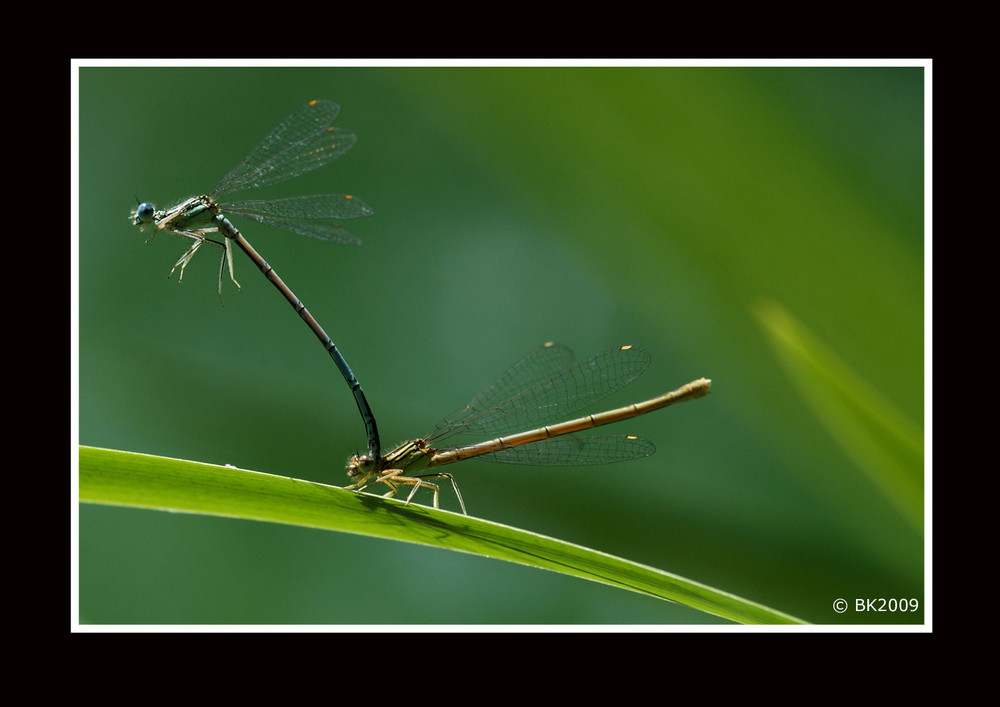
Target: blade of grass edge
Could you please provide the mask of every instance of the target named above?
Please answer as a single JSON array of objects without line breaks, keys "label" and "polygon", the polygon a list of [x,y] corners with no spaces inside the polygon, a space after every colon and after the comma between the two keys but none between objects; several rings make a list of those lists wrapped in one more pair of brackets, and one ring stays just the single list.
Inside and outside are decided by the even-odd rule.
[{"label": "blade of grass edge", "polygon": [[477,554],[568,574],[672,601],[736,622],[748,624],[801,624],[806,622],[768,607],[681,577],[601,552],[512,527],[467,516],[301,480],[228,467],[80,445],[79,452],[79,501],[85,502],[207,514],[289,524],[367,535]]},{"label": "blade of grass edge", "polygon": [[790,377],[818,418],[845,452],[907,520],[922,534],[924,525],[924,442],[921,428],[890,403],[885,397],[814,336],[779,303],[763,299],[754,306],[753,313],[771,340],[778,355]]}]

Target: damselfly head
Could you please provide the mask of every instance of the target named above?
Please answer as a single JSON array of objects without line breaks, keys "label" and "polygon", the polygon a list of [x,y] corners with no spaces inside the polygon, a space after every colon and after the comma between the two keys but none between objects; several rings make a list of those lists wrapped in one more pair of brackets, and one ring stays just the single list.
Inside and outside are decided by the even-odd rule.
[{"label": "damselfly head", "polygon": [[353,479],[362,479],[370,475],[374,470],[375,464],[373,458],[368,454],[364,454],[358,455],[356,454],[349,459],[347,466],[347,474]]},{"label": "damselfly head", "polygon": [[152,221],[155,213],[155,207],[147,201],[139,204],[130,214],[134,225],[142,227]]}]

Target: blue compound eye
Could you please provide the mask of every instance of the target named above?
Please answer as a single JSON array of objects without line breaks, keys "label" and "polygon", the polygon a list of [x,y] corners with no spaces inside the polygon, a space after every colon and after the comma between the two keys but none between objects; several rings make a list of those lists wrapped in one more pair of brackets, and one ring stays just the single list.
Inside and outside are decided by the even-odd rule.
[{"label": "blue compound eye", "polygon": [[136,223],[147,223],[152,220],[155,210],[152,204],[144,202],[137,207],[135,217]]}]

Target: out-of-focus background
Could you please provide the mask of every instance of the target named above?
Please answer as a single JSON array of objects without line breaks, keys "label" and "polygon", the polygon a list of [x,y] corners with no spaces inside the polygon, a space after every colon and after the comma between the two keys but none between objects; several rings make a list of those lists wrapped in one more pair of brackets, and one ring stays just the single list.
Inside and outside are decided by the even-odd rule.
[{"label": "out-of-focus background", "polygon": [[[162,207],[207,191],[276,124],[309,98],[330,98],[343,106],[336,124],[358,134],[356,146],[336,163],[296,180],[234,199],[349,191],[372,205],[375,216],[346,224],[363,245],[335,245],[241,221],[235,222],[329,332],[357,374],[377,417],[385,447],[426,433],[532,348],[550,339],[570,345],[580,358],[618,344],[640,344],[653,355],[652,367],[607,406],[634,403],[704,375],[714,381],[710,397],[616,425],[656,443],[656,455],[610,467],[533,468],[468,461],[453,467],[471,514],[571,541],[685,576],[817,623],[918,623],[924,621],[924,528],[880,480],[879,432],[828,406],[823,384],[773,335],[789,322],[860,392],[859,410],[875,408],[920,439],[924,413],[924,68],[81,68],[79,74],[79,443],[195,460],[344,485],[346,457],[364,447],[364,431],[348,388],[310,330],[240,251],[234,254],[241,294],[226,280],[219,303],[216,249],[202,249],[179,283],[165,276],[188,244],[163,233],[148,243],[127,218],[137,199]],[[365,537],[221,518],[82,504],[79,513],[79,613],[81,623],[142,624],[657,624],[719,622],[685,607],[527,567]],[[854,611],[855,598],[918,599],[917,613]],[[921,476],[920,457],[903,472]],[[852,609],[834,612],[838,597]],[[449,491],[442,505],[458,509]]]}]

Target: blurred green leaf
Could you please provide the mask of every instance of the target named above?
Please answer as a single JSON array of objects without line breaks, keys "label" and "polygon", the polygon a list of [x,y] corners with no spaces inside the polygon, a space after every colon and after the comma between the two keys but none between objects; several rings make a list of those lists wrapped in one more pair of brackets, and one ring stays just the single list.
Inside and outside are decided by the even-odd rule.
[{"label": "blurred green leaf", "polygon": [[227,467],[126,452],[80,446],[80,501],[209,514],[291,524],[361,534],[483,555],[584,578],[679,603],[740,623],[792,624],[804,622],[777,611],[690,580],[577,545],[485,520],[301,480]]},{"label": "blurred green leaf", "polygon": [[763,300],[754,309],[754,313],[770,338],[783,364],[805,399],[832,436],[857,465],[916,528],[923,530],[923,437],[918,425],[906,417],[882,395],[777,303]]}]

